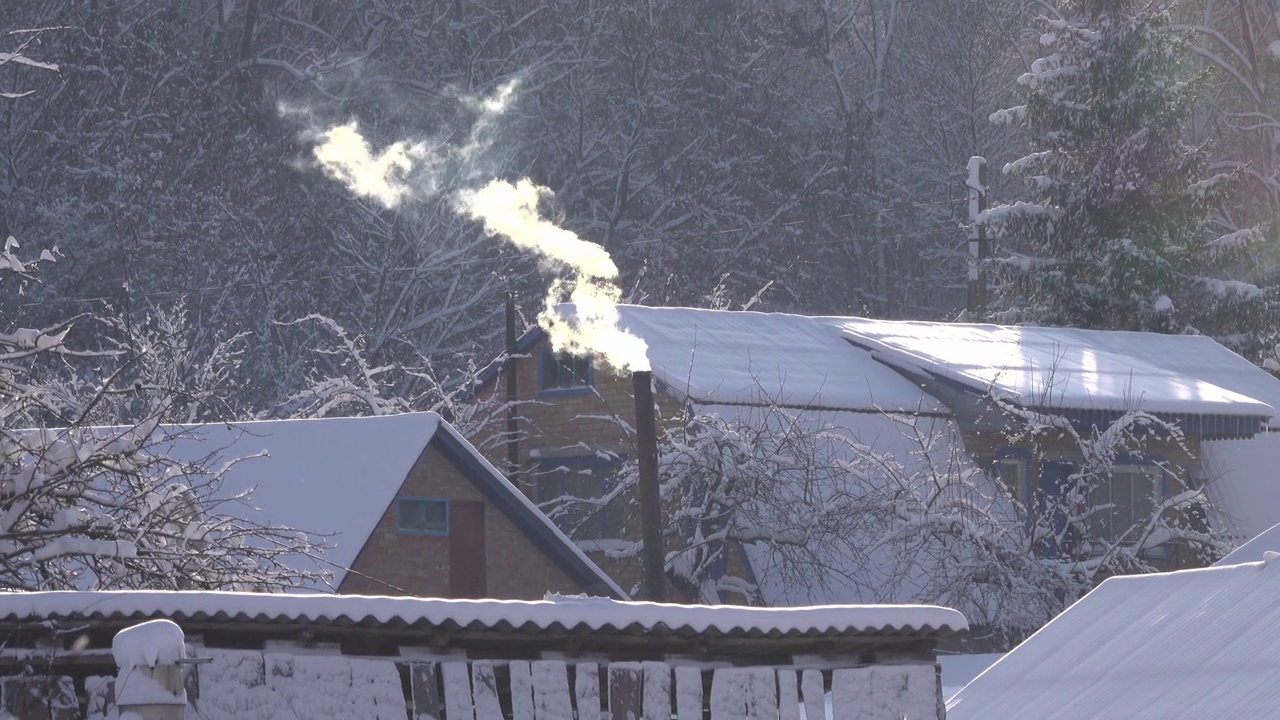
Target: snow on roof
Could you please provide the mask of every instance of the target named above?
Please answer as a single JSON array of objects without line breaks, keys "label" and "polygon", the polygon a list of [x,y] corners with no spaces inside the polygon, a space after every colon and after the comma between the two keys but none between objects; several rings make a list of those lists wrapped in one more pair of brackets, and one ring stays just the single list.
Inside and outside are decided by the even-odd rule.
[{"label": "snow on roof", "polygon": [[788,406],[856,410],[900,410],[948,414],[947,408],[898,373],[873,359],[870,353],[851,346],[829,328],[809,317],[787,314],[621,305],[618,309],[622,328],[642,338],[648,345],[648,355],[655,377],[675,392],[696,401],[719,403],[775,403]]},{"label": "snow on roof", "polygon": [[841,330],[848,339],[877,353],[885,362],[911,370],[923,370],[980,391],[995,389],[1030,407],[1122,411],[1135,408],[1162,413],[1274,417],[1280,404],[1280,381],[1208,337],[1081,329],[876,320],[848,317],[823,319]]},{"label": "snow on roof", "polygon": [[263,523],[327,535],[323,568],[333,572],[332,585],[336,588],[412,468],[443,421],[434,413],[412,413],[374,417],[277,420],[183,427],[183,434],[162,444],[158,450],[179,459],[195,460],[217,452],[212,468],[241,457],[224,474],[221,497],[229,497],[244,491],[253,491],[249,499],[218,507],[216,511]]},{"label": "snow on roof", "polygon": [[1280,523],[1257,535],[1221,559],[1214,563],[1214,567],[1218,567],[1242,564],[1249,562],[1259,562],[1265,559],[1264,554],[1268,552],[1280,552]]},{"label": "snow on roof", "polygon": [[452,600],[405,597],[375,597],[323,594],[267,594],[197,591],[140,591],[94,592],[57,591],[49,592],[0,592],[0,621],[40,621],[63,618],[95,619],[163,616],[178,620],[228,619],[242,621],[313,623],[329,625],[402,623],[411,626],[441,626],[558,631],[696,633],[750,634],[754,635],[869,634],[945,634],[967,629],[967,621],[960,612],[947,608],[922,605],[851,605],[793,608],[769,608],[730,606],[688,606],[554,595],[542,601],[489,600]]},{"label": "snow on roof", "polygon": [[416,462],[438,432],[452,439],[451,445],[469,457],[487,485],[502,495],[504,508],[524,515],[528,525],[570,556],[567,561],[594,579],[602,589],[626,598],[627,594],[592,561],[446,421],[433,411],[370,417],[279,420],[166,428],[169,432],[182,431],[157,449],[179,459],[199,459],[217,452],[216,469],[222,462],[235,461],[224,475],[220,497],[230,497],[247,490],[253,493],[235,506],[220,506],[217,511],[266,524],[288,527],[328,536],[320,567],[333,573],[329,584],[336,589]]},{"label": "snow on roof", "polygon": [[1280,611],[1280,560],[1150,575],[1110,578],[972,681],[947,703],[948,720],[1035,718],[1123,718],[1133,720],[1179,717],[1273,717],[1280,702]]}]

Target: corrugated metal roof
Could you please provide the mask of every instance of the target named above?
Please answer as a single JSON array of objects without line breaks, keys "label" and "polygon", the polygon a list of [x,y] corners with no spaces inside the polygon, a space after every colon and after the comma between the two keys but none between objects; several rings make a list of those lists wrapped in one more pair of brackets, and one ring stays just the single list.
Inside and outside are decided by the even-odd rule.
[{"label": "corrugated metal roof", "polygon": [[874,351],[888,364],[956,381],[979,392],[994,390],[1027,407],[1110,411],[1138,409],[1159,413],[1273,418],[1280,403],[1280,382],[1210,338],[1198,336],[1059,328],[895,321],[832,317],[824,320],[840,329],[850,341]]},{"label": "corrugated metal roof", "polygon": [[176,620],[230,620],[262,623],[379,626],[536,632],[645,633],[749,637],[805,637],[848,634],[945,635],[968,628],[964,616],[954,609],[919,605],[853,605],[798,608],[765,608],[726,606],[694,606],[618,601],[599,598],[560,597],[541,601],[459,600],[400,597],[341,596],[328,594],[267,594],[197,591],[151,591],[83,592],[59,591],[54,592],[0,593],[0,622],[38,622],[55,619],[134,619],[164,617]]},{"label": "corrugated metal roof", "polygon": [[1262,718],[1280,715],[1280,556],[1270,561],[1152,575],[1110,578],[975,679],[949,701],[948,720],[1075,719]]}]

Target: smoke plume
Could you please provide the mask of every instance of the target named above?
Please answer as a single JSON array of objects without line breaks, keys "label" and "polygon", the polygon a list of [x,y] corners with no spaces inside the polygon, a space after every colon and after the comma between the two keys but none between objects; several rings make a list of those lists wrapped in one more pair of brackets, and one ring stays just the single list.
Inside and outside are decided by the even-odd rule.
[{"label": "smoke plume", "polygon": [[321,134],[322,141],[314,148],[315,157],[327,173],[344,184],[357,196],[372,198],[388,208],[395,208],[412,189],[403,179],[413,168],[414,162],[426,154],[425,145],[396,142],[374,157],[367,142],[359,133],[356,123],[351,123],[333,127]]},{"label": "smoke plume", "polygon": [[[620,296],[617,267],[603,247],[583,240],[574,233],[542,218],[537,210],[541,198],[552,196],[550,190],[523,178],[515,184],[496,179],[479,189],[464,191],[458,197],[459,206],[470,218],[482,221],[487,234],[503,236],[518,247],[572,271],[572,278],[552,282],[539,322],[548,333],[555,348],[576,353],[593,353],[620,371],[649,370],[645,341],[619,328],[617,306]],[[575,317],[566,318],[556,311],[556,304],[566,299],[575,305]]]},{"label": "smoke plume", "polygon": [[[595,355],[620,371],[648,370],[647,347],[641,339],[619,328],[617,306],[620,296],[617,267],[603,247],[587,241],[541,217],[538,211],[539,200],[552,197],[551,191],[525,178],[514,184],[496,178],[481,187],[465,187],[454,192],[455,206],[461,214],[483,223],[486,234],[501,236],[522,250],[532,252],[552,267],[570,270],[569,278],[552,281],[539,322],[548,332],[554,349]],[[475,162],[493,142],[493,125],[508,106],[514,91],[514,82],[506,84],[490,98],[463,100],[477,115],[466,142],[452,147],[429,148],[423,143],[396,142],[375,155],[354,122],[336,126],[321,133],[313,154],[323,169],[358,196],[370,198],[389,208],[396,208],[402,200],[439,194],[445,174],[470,186],[476,179]],[[573,318],[558,313],[555,306],[567,300],[576,308]]]}]

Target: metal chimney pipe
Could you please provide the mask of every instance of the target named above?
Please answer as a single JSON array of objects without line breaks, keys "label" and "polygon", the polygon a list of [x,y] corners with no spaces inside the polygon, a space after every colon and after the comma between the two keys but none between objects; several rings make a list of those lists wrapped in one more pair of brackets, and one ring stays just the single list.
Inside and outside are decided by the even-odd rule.
[{"label": "metal chimney pipe", "polygon": [[665,554],[663,545],[662,518],[657,463],[656,418],[651,371],[637,371],[632,374],[635,400],[638,466],[639,470],[639,494],[643,551],[641,556],[643,573],[642,591],[645,599],[657,602],[666,601]]}]

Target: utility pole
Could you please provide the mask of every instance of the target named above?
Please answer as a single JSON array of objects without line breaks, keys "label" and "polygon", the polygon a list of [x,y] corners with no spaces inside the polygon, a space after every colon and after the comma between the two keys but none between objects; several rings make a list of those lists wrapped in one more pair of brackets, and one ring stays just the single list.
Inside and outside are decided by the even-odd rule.
[{"label": "utility pole", "polygon": [[987,278],[986,261],[990,256],[990,249],[985,226],[979,222],[982,213],[986,210],[987,176],[987,164],[985,158],[973,155],[968,162],[968,178],[966,183],[968,190],[969,249],[968,292],[967,310],[971,319],[976,320],[985,318],[987,307]]}]

